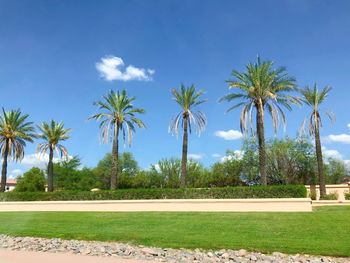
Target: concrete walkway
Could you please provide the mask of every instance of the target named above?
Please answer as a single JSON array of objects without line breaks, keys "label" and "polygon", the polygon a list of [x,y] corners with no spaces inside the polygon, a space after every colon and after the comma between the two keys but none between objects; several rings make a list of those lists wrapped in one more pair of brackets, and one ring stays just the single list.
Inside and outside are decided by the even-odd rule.
[{"label": "concrete walkway", "polygon": [[13,251],[4,249],[0,249],[0,263],[49,263],[61,263],[63,262],[68,263],[72,262],[77,263],[149,263],[153,261],[146,261],[129,259],[125,259],[117,257],[102,257],[88,256],[76,255],[64,253],[55,253],[39,252],[17,251]]},{"label": "concrete walkway", "polygon": [[309,198],[262,198],[260,199],[170,199],[148,200],[116,200],[82,201],[39,201],[17,202],[0,202],[0,212],[23,211],[86,211],[130,212],[147,212],[151,211],[158,212],[243,212],[259,211],[264,212],[312,212],[311,199]]}]

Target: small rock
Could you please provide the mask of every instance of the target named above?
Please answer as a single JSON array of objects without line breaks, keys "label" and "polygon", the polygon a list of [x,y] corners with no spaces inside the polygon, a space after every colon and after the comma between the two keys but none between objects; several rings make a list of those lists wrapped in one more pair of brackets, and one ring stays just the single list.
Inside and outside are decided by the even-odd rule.
[{"label": "small rock", "polygon": [[213,257],[215,255],[211,252],[208,252],[207,255],[209,257]]},{"label": "small rock", "polygon": [[154,256],[158,256],[158,252],[150,248],[147,248],[145,247],[141,249],[141,252],[145,254],[148,254]]},{"label": "small rock", "polygon": [[247,255],[247,251],[245,249],[241,249],[237,252],[237,256],[241,257],[245,257]]},{"label": "small rock", "polygon": [[251,261],[257,261],[257,257],[253,255],[251,255],[250,258]]}]

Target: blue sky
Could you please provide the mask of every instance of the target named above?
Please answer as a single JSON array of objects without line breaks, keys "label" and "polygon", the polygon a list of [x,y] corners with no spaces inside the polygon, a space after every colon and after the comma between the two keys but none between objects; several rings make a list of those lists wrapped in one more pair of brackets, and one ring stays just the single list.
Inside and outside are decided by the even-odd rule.
[{"label": "blue sky", "polygon": [[[164,157],[180,157],[181,141],[168,133],[169,120],[180,110],[171,99],[170,88],[193,84],[206,91],[207,103],[201,107],[208,119],[208,127],[199,139],[195,134],[190,137],[189,153],[207,165],[219,160],[227,149],[240,149],[241,139],[228,140],[215,136],[215,131],[239,130],[239,110],[224,115],[227,104],[218,104],[217,100],[228,92],[226,82],[232,69],[242,70],[249,61],[254,61],[258,53],[264,59],[271,59],[279,66],[286,66],[290,74],[296,77],[299,85],[303,86],[317,82],[320,86],[331,85],[333,89],[324,107],[331,109],[336,113],[337,121],[332,125],[325,119],[322,133],[325,150],[329,154],[350,161],[350,120],[348,107],[350,95],[350,1],[206,1],[202,0],[180,1],[94,1],[90,0],[30,1],[0,0],[0,105],[7,109],[20,108],[36,123],[53,118],[72,128],[71,139],[65,143],[71,155],[79,155],[85,165],[92,167],[111,149],[111,145],[99,145],[97,122],[87,120],[88,116],[96,112],[92,103],[110,90],[126,88],[129,94],[137,97],[135,105],[147,109],[143,119],[148,129],[137,131],[131,148],[124,148],[134,154],[141,167],[145,168]],[[288,118],[287,131],[279,130],[279,137],[287,135],[294,137],[301,122],[311,111],[305,107],[286,114]],[[22,164],[10,164],[9,174],[13,176],[38,163],[33,156],[37,142],[26,147],[26,157]],[[110,81],[103,77],[96,66],[105,57],[118,57],[108,70]],[[271,125],[267,124],[266,137],[273,137]]]}]

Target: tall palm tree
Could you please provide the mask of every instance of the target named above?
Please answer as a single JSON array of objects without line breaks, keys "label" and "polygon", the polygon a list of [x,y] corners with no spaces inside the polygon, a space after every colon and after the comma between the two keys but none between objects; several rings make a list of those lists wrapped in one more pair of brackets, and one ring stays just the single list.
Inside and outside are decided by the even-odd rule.
[{"label": "tall palm tree", "polygon": [[19,109],[6,112],[3,108],[2,110],[2,114],[0,117],[0,151],[3,159],[1,181],[0,192],[4,192],[5,190],[7,178],[7,167],[8,157],[12,158],[15,162],[23,159],[24,155],[24,149],[26,145],[26,142],[33,142],[33,138],[35,138],[35,130],[32,122],[27,122],[28,115],[22,113]]},{"label": "tall palm tree", "polygon": [[265,110],[271,115],[275,134],[281,121],[286,125],[286,119],[281,107],[282,106],[292,111],[291,104],[300,104],[300,99],[286,93],[296,90],[295,78],[289,76],[284,67],[280,67],[276,69],[273,68],[273,62],[269,61],[261,61],[258,56],[257,62],[247,64],[245,73],[234,70],[232,74],[233,79],[227,81],[230,89],[237,89],[237,91],[229,94],[219,100],[228,102],[240,100],[227,110],[227,113],[239,107],[242,107],[240,118],[240,128],[246,135],[250,129],[253,133],[253,109],[256,113],[256,130],[258,138],[259,150],[259,169],[262,185],[267,185],[266,166],[266,159],[265,136],[264,122]]},{"label": "tall palm tree", "polygon": [[141,120],[136,117],[136,114],[144,114],[145,110],[140,108],[136,108],[132,105],[136,98],[134,97],[128,97],[125,89],[121,93],[119,92],[110,91],[107,95],[103,96],[102,100],[94,103],[101,112],[89,117],[89,119],[94,119],[100,122],[100,128],[102,141],[106,143],[113,140],[112,153],[112,168],[110,182],[110,189],[115,190],[118,186],[118,173],[119,171],[118,166],[119,144],[119,132],[121,132],[125,142],[127,135],[129,145],[131,145],[133,132],[135,132],[135,124],[140,128],[145,128],[145,124]]},{"label": "tall palm tree", "polygon": [[44,121],[38,128],[41,133],[37,136],[45,141],[38,144],[37,149],[37,153],[44,155],[49,150],[49,158],[47,170],[48,180],[48,192],[52,192],[54,190],[53,181],[53,156],[55,151],[61,158],[63,157],[68,158],[68,152],[65,146],[64,146],[59,142],[69,139],[69,135],[70,129],[64,127],[64,125],[62,122],[58,123],[52,120],[48,123]]},{"label": "tall palm tree", "polygon": [[[326,86],[320,91],[315,83],[313,87],[306,86],[306,88],[301,90],[302,98],[304,102],[312,108],[312,111],[309,120],[309,132],[311,136],[314,136],[315,142],[316,152],[316,156],[318,167],[318,173],[320,189],[320,198],[324,197],[326,194],[324,171],[322,152],[320,137],[320,127],[322,127],[322,121],[320,112],[319,105],[324,102],[332,88],[330,86]],[[329,111],[325,111],[326,114],[332,122],[335,120],[335,115]]]},{"label": "tall palm tree", "polygon": [[169,132],[174,132],[177,136],[179,132],[180,123],[183,130],[182,159],[181,168],[181,187],[186,187],[187,162],[188,140],[188,132],[191,133],[193,124],[195,126],[198,134],[205,130],[206,124],[207,123],[206,118],[203,112],[199,111],[193,111],[193,108],[207,101],[200,98],[204,92],[203,90],[196,91],[196,89],[194,85],[186,88],[184,85],[181,85],[180,91],[173,88],[171,92],[176,103],[181,107],[181,111],[174,117],[169,126]]}]

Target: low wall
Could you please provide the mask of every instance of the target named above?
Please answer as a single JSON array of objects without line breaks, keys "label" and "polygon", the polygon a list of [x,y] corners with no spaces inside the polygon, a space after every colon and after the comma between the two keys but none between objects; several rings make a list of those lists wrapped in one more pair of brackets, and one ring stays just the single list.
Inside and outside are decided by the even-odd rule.
[{"label": "low wall", "polygon": [[300,211],[307,212],[312,211],[311,199],[307,198],[283,198],[279,199],[174,199],[152,200],[135,200],[105,201],[53,201],[9,202],[0,202],[0,212],[21,211],[100,211],[123,212],[140,212],[147,211],[160,212],[158,211],[179,212],[250,212],[254,211],[277,212],[289,212]]},{"label": "low wall", "polygon": [[[339,201],[344,201],[345,199],[345,193],[349,193],[350,191],[350,183],[348,184],[332,184],[326,185],[326,194],[336,193]],[[320,200],[320,196],[319,185],[315,185],[316,192],[316,196],[317,196],[316,200]],[[310,185],[305,185],[309,197],[310,191]]]},{"label": "low wall", "polygon": [[341,200],[343,201],[335,200],[319,200],[317,201],[312,201],[312,205],[313,207],[322,206],[335,206],[333,205],[342,206],[350,206],[350,200]]}]

